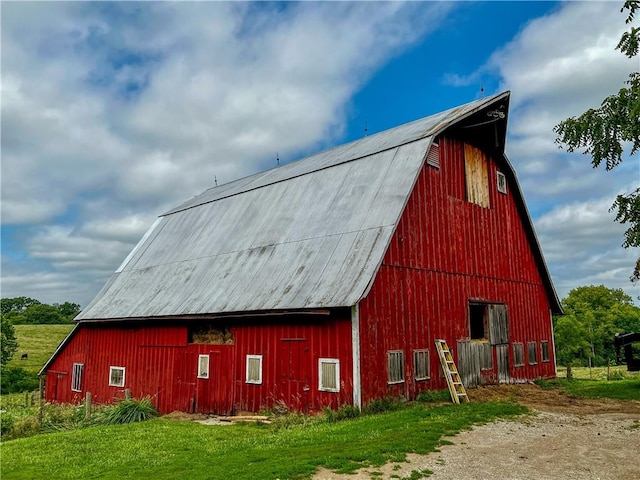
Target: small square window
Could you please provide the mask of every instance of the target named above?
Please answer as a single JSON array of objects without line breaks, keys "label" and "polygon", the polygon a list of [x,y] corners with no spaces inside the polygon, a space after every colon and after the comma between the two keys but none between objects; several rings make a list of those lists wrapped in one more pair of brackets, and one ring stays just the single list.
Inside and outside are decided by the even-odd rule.
[{"label": "small square window", "polygon": [[522,343],[514,343],[513,345],[514,361],[514,366],[523,366],[524,364],[524,348]]},{"label": "small square window", "polygon": [[109,386],[124,387],[125,383],[125,367],[110,366]]},{"label": "small square window", "polygon": [[73,363],[72,377],[71,390],[73,391],[80,392],[82,389],[82,381],[83,371],[84,365],[80,363]]},{"label": "small square window", "polygon": [[319,361],[319,391],[339,392],[340,388],[340,363],[338,359],[320,358]]},{"label": "small square window", "polygon": [[388,383],[391,384],[396,383],[400,383],[404,382],[404,366],[403,351],[388,351]]},{"label": "small square window", "polygon": [[246,355],[246,383],[257,384],[262,384],[262,355]]},{"label": "small square window", "polygon": [[429,349],[422,349],[420,350],[414,350],[414,372],[415,380],[425,380],[430,378],[430,370]]},{"label": "small square window", "polygon": [[209,378],[209,355],[201,354],[198,358],[198,378],[207,379]]},{"label": "small square window", "polygon": [[549,347],[549,342],[547,341],[541,341],[541,356],[542,362],[549,362],[550,360]]},{"label": "small square window", "polygon": [[529,365],[534,365],[538,363],[537,360],[537,347],[536,342],[528,342],[527,347],[528,345],[528,354],[527,352],[528,361]]}]

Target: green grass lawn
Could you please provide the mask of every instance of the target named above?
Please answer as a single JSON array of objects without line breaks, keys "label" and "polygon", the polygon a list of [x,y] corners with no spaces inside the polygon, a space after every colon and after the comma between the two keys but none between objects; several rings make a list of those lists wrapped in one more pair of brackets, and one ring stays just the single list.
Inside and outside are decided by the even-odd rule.
[{"label": "green grass lawn", "polygon": [[[60,325],[14,325],[18,345],[18,349],[13,358],[8,365],[11,366],[22,367],[31,372],[38,372],[55,351],[57,347],[72,329],[74,325],[70,324],[64,324]],[[25,353],[28,354],[28,358],[21,361],[21,355]]]},{"label": "green grass lawn", "polygon": [[227,426],[206,426],[195,423],[160,419],[134,424],[91,428],[35,436],[2,443],[2,463],[0,473],[3,480],[43,478],[62,479],[151,478],[155,480],[180,478],[199,479],[293,479],[310,478],[320,465],[342,472],[352,472],[363,466],[378,466],[390,461],[403,461],[408,452],[425,453],[433,451],[443,443],[442,437],[500,417],[510,417],[527,412],[525,408],[514,403],[493,402],[431,407],[416,404],[394,411],[333,423],[318,419],[287,428],[279,428],[277,423],[272,425],[246,424]]}]

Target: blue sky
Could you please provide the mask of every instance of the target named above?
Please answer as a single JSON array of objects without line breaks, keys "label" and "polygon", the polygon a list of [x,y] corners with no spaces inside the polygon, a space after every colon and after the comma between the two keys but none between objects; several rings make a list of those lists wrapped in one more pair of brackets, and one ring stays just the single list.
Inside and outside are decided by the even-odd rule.
[{"label": "blue sky", "polygon": [[276,153],[283,163],[357,138],[390,128],[473,100],[505,90],[512,90],[507,153],[516,169],[559,296],[580,285],[599,284],[623,289],[635,298],[640,292],[627,281],[638,252],[621,249],[623,227],[615,223],[608,209],[616,194],[632,190],[640,181],[638,158],[629,159],[616,171],[592,170],[587,157],[558,150],[551,128],[564,118],[598,106],[602,98],[620,88],[630,71],[640,68],[637,59],[630,60],[613,50],[625,26],[620,2],[308,2],[302,3],[134,2],[2,2],[2,297],[29,296],[48,303],[72,301],[87,305],[158,215],[209,187],[275,166]]}]

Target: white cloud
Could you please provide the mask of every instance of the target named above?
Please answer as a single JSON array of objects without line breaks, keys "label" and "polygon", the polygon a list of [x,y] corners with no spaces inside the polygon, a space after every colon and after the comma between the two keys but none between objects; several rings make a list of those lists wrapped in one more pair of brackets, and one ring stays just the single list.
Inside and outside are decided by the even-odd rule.
[{"label": "white cloud", "polygon": [[452,8],[447,3],[236,3],[232,2],[156,3],[110,2],[102,3],[5,3],[2,7],[2,225],[28,229],[30,240],[24,243],[21,262],[3,255],[3,296],[29,294],[44,301],[54,293],[62,295],[54,301],[73,300],[85,305],[158,214],[213,185],[214,177],[221,183],[258,171],[278,153],[285,162],[299,152],[334,143],[343,130],[349,99],[382,64],[424,35]]}]

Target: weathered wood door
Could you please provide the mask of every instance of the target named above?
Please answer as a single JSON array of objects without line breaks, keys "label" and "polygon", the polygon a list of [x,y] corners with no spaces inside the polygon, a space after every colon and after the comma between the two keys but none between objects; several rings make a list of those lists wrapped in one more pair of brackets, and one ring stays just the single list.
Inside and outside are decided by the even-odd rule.
[{"label": "weathered wood door", "polygon": [[500,304],[489,305],[489,316],[490,344],[494,347],[495,351],[497,374],[499,383],[509,383],[510,379],[508,347],[509,339],[508,318],[506,305]]},{"label": "weathered wood door", "polygon": [[507,308],[505,304],[486,304],[484,338],[472,340],[463,339],[457,340],[457,347],[458,369],[463,383],[467,388],[487,383],[508,383],[510,379],[509,371],[508,346],[509,338]]}]

